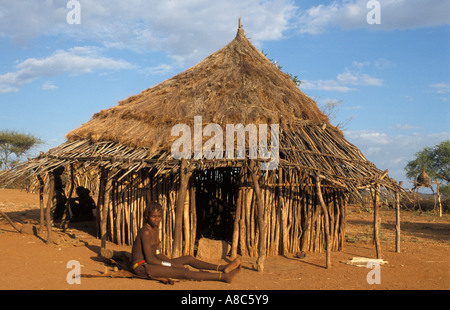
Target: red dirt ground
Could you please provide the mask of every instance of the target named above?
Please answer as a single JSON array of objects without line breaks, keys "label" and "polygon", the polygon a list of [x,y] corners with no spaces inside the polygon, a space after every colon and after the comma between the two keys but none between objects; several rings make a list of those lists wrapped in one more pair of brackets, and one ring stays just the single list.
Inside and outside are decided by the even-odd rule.
[{"label": "red dirt ground", "polygon": [[[367,284],[367,274],[371,269],[348,265],[344,263],[353,257],[375,257],[375,249],[372,243],[372,213],[362,210],[358,207],[348,207],[347,240],[342,252],[333,252],[331,257],[332,265],[331,269],[325,269],[325,253],[307,253],[305,258],[301,259],[293,257],[268,257],[265,261],[265,269],[262,273],[253,270],[254,258],[243,257],[243,269],[231,284],[212,282],[178,281],[173,285],[167,285],[154,281],[135,279],[81,278],[81,284],[67,284],[66,277],[70,269],[66,264],[71,260],[80,261],[82,273],[91,274],[102,273],[105,269],[102,259],[98,257],[100,242],[90,234],[92,227],[82,223],[68,229],[66,235],[54,228],[55,241],[50,244],[45,244],[46,232],[40,235],[18,233],[0,215],[0,290],[128,290],[446,290],[450,289],[450,215],[446,214],[441,218],[431,214],[421,214],[410,211],[402,211],[402,232],[401,253],[395,253],[394,235],[395,213],[392,209],[381,208],[381,223],[382,259],[389,262],[381,267],[381,284]],[[0,207],[19,227],[28,220],[34,225],[39,226],[39,203],[37,195],[17,190],[0,189]],[[119,246],[108,242],[107,249],[131,251],[131,246]]]}]

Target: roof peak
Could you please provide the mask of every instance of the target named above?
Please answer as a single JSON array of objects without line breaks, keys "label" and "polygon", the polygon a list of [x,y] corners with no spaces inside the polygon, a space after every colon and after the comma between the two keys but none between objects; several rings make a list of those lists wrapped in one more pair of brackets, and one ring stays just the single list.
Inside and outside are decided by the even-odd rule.
[{"label": "roof peak", "polygon": [[237,36],[244,36],[245,38],[245,33],[241,23],[241,17],[239,17],[238,22],[238,29],[236,37]]}]

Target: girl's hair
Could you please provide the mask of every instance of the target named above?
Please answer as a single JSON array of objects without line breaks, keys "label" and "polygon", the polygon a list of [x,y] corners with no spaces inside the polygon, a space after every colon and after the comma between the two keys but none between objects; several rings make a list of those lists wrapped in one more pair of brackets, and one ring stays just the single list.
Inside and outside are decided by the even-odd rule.
[{"label": "girl's hair", "polygon": [[149,219],[151,212],[153,212],[155,210],[162,212],[162,206],[157,202],[153,202],[153,201],[148,203],[143,215],[144,221],[146,221]]}]

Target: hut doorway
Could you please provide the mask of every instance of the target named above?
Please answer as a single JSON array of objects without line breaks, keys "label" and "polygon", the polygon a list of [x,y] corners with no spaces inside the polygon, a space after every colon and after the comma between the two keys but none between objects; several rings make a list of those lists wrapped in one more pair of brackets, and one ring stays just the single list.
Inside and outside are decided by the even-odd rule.
[{"label": "hut doorway", "polygon": [[231,243],[233,235],[234,218],[239,187],[239,168],[218,168],[199,171],[193,175],[193,185],[195,188],[195,193],[197,220],[197,235],[199,238],[203,237],[218,240],[223,240]]}]

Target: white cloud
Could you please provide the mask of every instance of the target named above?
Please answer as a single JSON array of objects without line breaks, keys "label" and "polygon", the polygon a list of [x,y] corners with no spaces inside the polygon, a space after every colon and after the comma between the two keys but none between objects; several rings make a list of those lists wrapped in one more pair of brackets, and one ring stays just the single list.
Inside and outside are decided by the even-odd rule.
[{"label": "white cloud", "polygon": [[354,61],[352,63],[352,67],[354,67],[358,69],[361,69],[366,66],[370,65],[370,62],[364,61],[366,62]]},{"label": "white cloud", "polygon": [[432,0],[428,1],[418,0],[380,0],[380,24],[367,24],[367,15],[371,10],[371,8],[367,8],[368,0],[349,0],[347,1],[334,1],[330,4],[326,5],[320,4],[309,9],[299,15],[298,22],[299,31],[303,33],[317,34],[325,31],[330,27],[336,26],[345,29],[365,28],[371,30],[383,30],[406,29],[434,26],[446,25],[450,24],[448,13],[450,10],[450,2],[446,0]]},{"label": "white cloud", "polygon": [[[18,91],[20,87],[31,82],[36,79],[42,77],[51,77],[63,74],[75,74],[88,73],[97,70],[104,70],[127,69],[134,67],[127,62],[122,60],[117,60],[101,56],[98,48],[90,47],[75,47],[67,50],[57,50],[50,56],[43,58],[29,58],[16,65],[16,71],[0,74],[0,92],[4,93]],[[49,89],[50,83],[43,87],[43,89]]]},{"label": "white cloud", "polygon": [[437,93],[440,94],[445,94],[450,93],[450,84],[442,82],[442,83],[431,84],[430,87],[431,88]]},{"label": "white cloud", "polygon": [[165,74],[171,71],[172,71],[173,67],[172,65],[166,64],[160,64],[160,65],[153,67],[148,67],[140,69],[139,68],[139,72],[148,75],[158,75]]},{"label": "white cloud", "polygon": [[121,1],[99,0],[80,0],[81,25],[67,25],[66,16],[70,10],[66,8],[67,1],[46,1],[24,0],[18,1],[0,0],[0,37],[8,37],[17,42],[25,42],[40,36],[58,34],[79,40],[84,39],[93,40],[106,46],[126,49],[163,50],[179,60],[192,62],[203,59],[207,55],[230,41],[236,33],[238,18],[242,16],[242,23],[249,37],[254,41],[275,40],[282,38],[297,10],[293,0],[237,0],[221,1],[199,0],[188,1],[182,0],[159,1],[155,0],[135,0]]},{"label": "white cloud", "polygon": [[[341,92],[347,92],[356,90],[355,86],[383,86],[383,80],[369,75],[370,74],[362,73],[358,72],[358,70],[353,70],[345,69],[345,72],[338,74],[334,80],[317,80],[315,81],[303,80],[301,86],[302,89],[311,90],[319,90]],[[354,61],[352,66],[358,69],[360,69],[370,64],[368,63],[364,64],[360,62]]]},{"label": "white cloud", "polygon": [[356,90],[356,88],[352,88],[344,85],[341,85],[338,81],[334,80],[317,80],[315,81],[303,80],[301,85],[300,87],[301,89],[310,90],[319,90],[330,91],[343,92],[347,92]]},{"label": "white cloud", "polygon": [[10,93],[19,91],[19,88],[15,87],[11,87],[6,85],[1,85],[1,81],[0,83],[0,93]]},{"label": "white cloud", "polygon": [[57,85],[56,87],[51,81],[45,81],[43,85],[42,86],[42,90],[48,90],[57,89]]},{"label": "white cloud", "polygon": [[344,84],[359,86],[382,86],[383,82],[383,80],[373,77],[372,77],[367,74],[361,74],[347,70],[344,73],[338,74],[336,79],[339,83]]},{"label": "white cloud", "polygon": [[401,131],[405,131],[414,130],[423,129],[420,127],[407,124],[395,124],[393,127],[393,129]]}]

